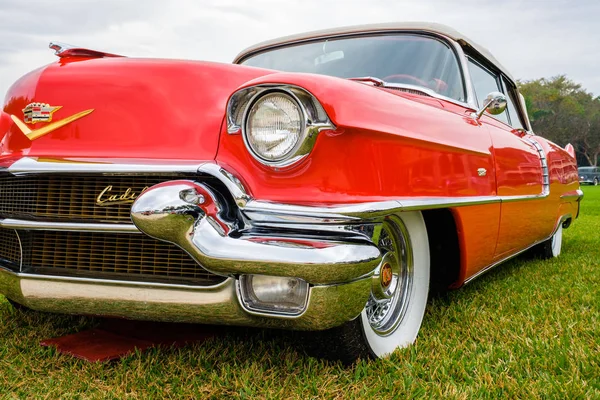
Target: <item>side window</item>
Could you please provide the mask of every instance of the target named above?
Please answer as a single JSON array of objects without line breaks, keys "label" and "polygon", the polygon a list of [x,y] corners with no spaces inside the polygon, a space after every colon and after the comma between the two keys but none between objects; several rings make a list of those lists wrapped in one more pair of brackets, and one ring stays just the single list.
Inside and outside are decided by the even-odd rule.
[{"label": "side window", "polygon": [[[469,58],[468,62],[469,66],[469,70],[477,101],[478,106],[481,107],[487,96],[491,92],[498,91],[502,92],[499,83],[498,76],[489,71],[479,64]],[[508,120],[506,112],[492,117],[508,124]]]},{"label": "side window", "polygon": [[518,111],[516,107],[517,95],[516,91],[503,77],[502,79],[507,99],[507,111],[509,115],[510,120],[510,124],[513,128],[518,129],[524,129],[523,125],[519,116]]}]

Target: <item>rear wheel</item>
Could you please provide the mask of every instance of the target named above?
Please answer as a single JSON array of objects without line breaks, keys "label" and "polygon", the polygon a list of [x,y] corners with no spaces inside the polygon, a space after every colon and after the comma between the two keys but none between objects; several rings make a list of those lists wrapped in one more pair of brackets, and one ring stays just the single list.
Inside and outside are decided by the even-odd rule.
[{"label": "rear wheel", "polygon": [[542,259],[546,259],[555,258],[559,256],[561,252],[562,244],[562,239],[563,227],[561,223],[557,230],[551,238],[533,247],[532,250],[534,255]]},{"label": "rear wheel", "polygon": [[599,180],[596,176],[596,178],[594,178],[593,184],[594,186],[598,186],[599,182]]},{"label": "rear wheel", "polygon": [[429,288],[429,247],[425,223],[420,212],[410,212],[388,217],[384,222],[378,245],[383,255],[382,262],[373,275],[371,294],[360,316],[338,327],[317,334],[321,337],[312,340],[318,345],[319,356],[351,362],[359,358],[377,358],[387,356],[397,348],[407,346],[415,341],[423,319]]}]

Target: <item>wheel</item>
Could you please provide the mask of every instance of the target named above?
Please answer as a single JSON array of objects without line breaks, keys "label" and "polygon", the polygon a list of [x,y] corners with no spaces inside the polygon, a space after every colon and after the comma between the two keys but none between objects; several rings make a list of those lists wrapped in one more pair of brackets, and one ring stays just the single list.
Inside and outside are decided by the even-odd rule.
[{"label": "wheel", "polygon": [[340,326],[323,332],[317,332],[317,339],[313,336],[311,342],[316,346],[317,356],[332,359],[338,359],[349,364],[359,358],[377,358],[387,356],[397,348],[407,346],[415,341],[423,319],[428,295],[430,266],[428,238],[424,220],[420,212],[410,212],[388,217],[383,224],[379,245],[383,255],[382,262],[373,275],[371,295],[359,317]]},{"label": "wheel", "polygon": [[594,186],[598,186],[599,182],[599,180],[596,176],[596,178],[594,178],[593,184]]},{"label": "wheel", "polygon": [[544,259],[549,259],[558,257],[560,255],[562,246],[562,239],[563,227],[561,223],[557,230],[551,238],[537,245],[532,248],[533,255],[539,258]]}]

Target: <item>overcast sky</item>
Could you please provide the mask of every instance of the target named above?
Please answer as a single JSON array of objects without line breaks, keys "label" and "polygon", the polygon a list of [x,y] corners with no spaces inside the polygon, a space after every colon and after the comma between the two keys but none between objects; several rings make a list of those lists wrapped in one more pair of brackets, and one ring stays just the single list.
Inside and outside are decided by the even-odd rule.
[{"label": "overcast sky", "polygon": [[55,60],[53,52],[47,48],[49,41],[59,41],[93,49],[135,57],[180,58],[230,62],[240,50],[257,42],[285,35],[329,27],[368,23],[399,21],[430,21],[449,25],[487,48],[519,79],[548,77],[564,73],[596,95],[600,95],[600,0],[594,0],[462,0],[458,1],[438,0],[249,0],[5,0],[0,0],[0,100],[14,80],[26,72]]}]

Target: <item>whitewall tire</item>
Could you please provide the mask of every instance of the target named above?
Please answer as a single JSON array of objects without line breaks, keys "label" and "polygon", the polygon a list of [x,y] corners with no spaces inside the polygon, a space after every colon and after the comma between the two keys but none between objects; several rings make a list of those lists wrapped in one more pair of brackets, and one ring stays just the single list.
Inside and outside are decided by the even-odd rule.
[{"label": "whitewall tire", "polygon": [[372,288],[370,297],[364,309],[359,317],[339,327],[317,333],[321,337],[313,338],[313,343],[317,343],[318,356],[333,359],[339,359],[345,362],[352,362],[359,358],[375,358],[386,357],[398,348],[408,346],[414,342],[421,326],[427,301],[429,288],[430,260],[428,237],[425,223],[421,212],[407,212],[387,217],[382,228],[379,245],[383,258],[372,279]]},{"label": "whitewall tire", "polygon": [[562,247],[563,227],[562,222],[558,228],[552,236],[552,237],[537,245],[532,248],[533,256],[543,259],[549,259],[558,257],[560,255]]},{"label": "whitewall tire", "polygon": [[551,257],[554,258],[559,256],[561,252],[562,244],[562,240],[563,228],[561,223],[559,227],[551,239]]},{"label": "whitewall tire", "polygon": [[[384,357],[390,354],[398,347],[406,347],[415,341],[423,319],[428,296],[429,285],[430,263],[429,247],[426,227],[421,212],[411,212],[392,217],[386,223],[389,228],[397,230],[396,234],[404,236],[404,238],[398,238],[402,243],[397,243],[401,246],[404,244],[407,257],[403,260],[403,264],[407,264],[407,279],[408,283],[404,297],[397,300],[396,309],[388,311],[392,318],[387,324],[377,324],[369,314],[369,304],[374,301],[373,295],[361,315],[361,323],[365,339],[374,357]],[[400,312],[394,321],[393,311]],[[395,251],[402,251],[402,248]]]}]

